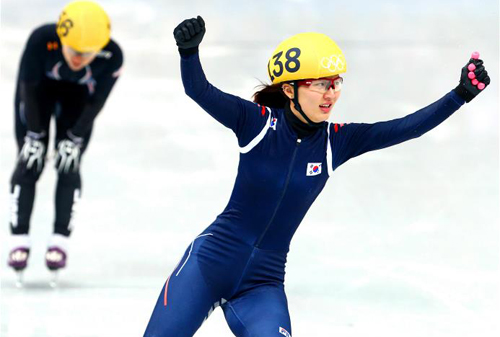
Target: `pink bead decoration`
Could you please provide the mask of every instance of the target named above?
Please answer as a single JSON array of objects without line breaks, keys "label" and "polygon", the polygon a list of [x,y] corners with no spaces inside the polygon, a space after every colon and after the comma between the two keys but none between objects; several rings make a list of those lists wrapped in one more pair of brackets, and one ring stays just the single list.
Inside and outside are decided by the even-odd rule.
[{"label": "pink bead decoration", "polygon": [[468,65],[468,70],[472,72],[472,70],[473,72],[476,68],[475,64],[471,63]]},{"label": "pink bead decoration", "polygon": [[473,78],[474,80],[475,76],[474,71],[473,73],[472,71],[468,73],[468,78],[472,80]]},{"label": "pink bead decoration", "polygon": [[483,90],[484,89],[486,85],[484,83],[480,82],[477,86],[479,90]]},{"label": "pink bead decoration", "polygon": [[471,56],[472,59],[479,59],[480,54],[478,53],[480,52],[475,51],[477,52],[473,52]]},{"label": "pink bead decoration", "polygon": [[472,84],[476,86],[477,84],[478,86],[479,81],[477,79],[473,79],[471,82]]}]

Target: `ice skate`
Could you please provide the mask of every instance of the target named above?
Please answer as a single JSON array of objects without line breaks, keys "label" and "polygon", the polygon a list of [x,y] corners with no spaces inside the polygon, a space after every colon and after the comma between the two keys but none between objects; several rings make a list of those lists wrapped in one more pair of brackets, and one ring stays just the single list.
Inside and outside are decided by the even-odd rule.
[{"label": "ice skate", "polygon": [[51,279],[49,283],[52,288],[57,287],[59,280],[59,274],[60,270],[66,267],[67,260],[68,242],[68,237],[60,234],[53,234],[50,239],[45,257],[46,265],[51,273]]},{"label": "ice skate", "polygon": [[60,269],[64,268],[66,265],[67,253],[61,248],[56,246],[48,247],[45,257],[47,267],[50,271],[52,275],[51,274],[50,287],[57,287],[58,283],[58,278]]},{"label": "ice skate", "polygon": [[19,288],[23,287],[24,282],[23,277],[24,270],[26,269],[31,247],[29,236],[26,234],[14,234],[9,239],[9,245],[8,266],[14,269],[16,273],[16,281],[15,285]]},{"label": "ice skate", "polygon": [[13,268],[16,273],[16,287],[21,288],[23,287],[23,275],[24,271],[27,266],[27,263],[29,255],[29,249],[25,247],[19,247],[11,250],[8,261],[8,265]]}]

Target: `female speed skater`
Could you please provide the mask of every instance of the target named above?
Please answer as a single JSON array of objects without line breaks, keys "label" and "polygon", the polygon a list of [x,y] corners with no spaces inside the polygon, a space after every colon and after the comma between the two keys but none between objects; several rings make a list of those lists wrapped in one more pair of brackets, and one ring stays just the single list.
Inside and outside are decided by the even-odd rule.
[{"label": "female speed skater", "polygon": [[230,329],[237,337],[254,337],[291,336],[292,331],[284,287],[285,262],[291,239],[299,224],[335,169],[350,159],[367,152],[384,148],[418,137],[431,130],[476,96],[491,82],[479,56],[475,54],[462,70],[459,85],[437,101],[403,118],[371,124],[356,123],[336,124],[327,121],[335,104],[340,97],[343,80],[340,75],[346,72],[345,56],[335,42],[325,35],[317,33],[302,33],[284,40],[273,53],[268,64],[268,71],[272,84],[255,93],[253,102],[222,92],[207,81],[200,62],[198,48],[205,33],[205,23],[200,16],[184,21],[175,28],[174,35],[181,58],[181,75],[186,94],[218,121],[235,132],[240,150],[240,159],[236,181],[228,205],[212,224],[191,242],[180,262],[165,282],[145,332],[146,337],[187,337],[193,335],[216,307],[221,306]]},{"label": "female speed skater", "polygon": [[66,266],[68,241],[74,225],[72,219],[76,205],[81,196],[80,162],[90,140],[95,118],[103,107],[120,74],[123,61],[123,56],[120,46],[110,37],[111,29],[109,17],[100,5],[92,1],[78,0],[67,4],[62,11],[58,22],[42,25],[32,32],[27,42],[21,59],[17,82],[15,101],[15,129],[19,154],[11,180],[10,252],[8,258],[8,265],[18,272],[19,277],[27,266],[31,245],[29,234],[30,220],[35,198],[36,185],[45,166],[51,117],[54,116],[56,127],[55,138],[56,156],[55,164],[58,174],[55,198],[55,217],[53,234],[50,238],[44,260],[49,270],[56,271]]}]

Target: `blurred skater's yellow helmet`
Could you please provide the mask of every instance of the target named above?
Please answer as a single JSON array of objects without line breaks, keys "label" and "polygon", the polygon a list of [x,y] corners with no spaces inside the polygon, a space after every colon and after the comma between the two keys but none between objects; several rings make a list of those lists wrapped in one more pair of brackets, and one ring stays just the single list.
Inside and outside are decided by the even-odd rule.
[{"label": "blurred skater's yellow helmet", "polygon": [[93,1],[79,0],[70,3],[65,6],[59,18],[57,25],[57,32],[62,44],[70,47],[79,53],[97,52],[107,45],[110,39],[110,21],[108,16],[102,7]]},{"label": "blurred skater's yellow helmet", "polygon": [[268,63],[268,74],[273,84],[304,79],[314,79],[333,76],[345,73],[347,69],[345,58],[341,50],[338,46],[332,39],[325,35],[320,33],[308,32],[310,33],[300,33],[289,38],[280,43],[273,53]]}]

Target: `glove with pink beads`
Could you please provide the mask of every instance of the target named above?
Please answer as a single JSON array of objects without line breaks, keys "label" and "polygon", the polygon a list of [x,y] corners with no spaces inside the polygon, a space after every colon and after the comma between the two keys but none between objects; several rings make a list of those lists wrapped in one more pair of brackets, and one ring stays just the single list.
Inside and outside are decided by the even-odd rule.
[{"label": "glove with pink beads", "polygon": [[462,69],[460,81],[459,85],[453,90],[468,103],[469,102],[482,91],[490,84],[490,78],[488,74],[483,65],[483,61],[479,57],[479,52],[473,52],[471,58],[469,61]]}]

